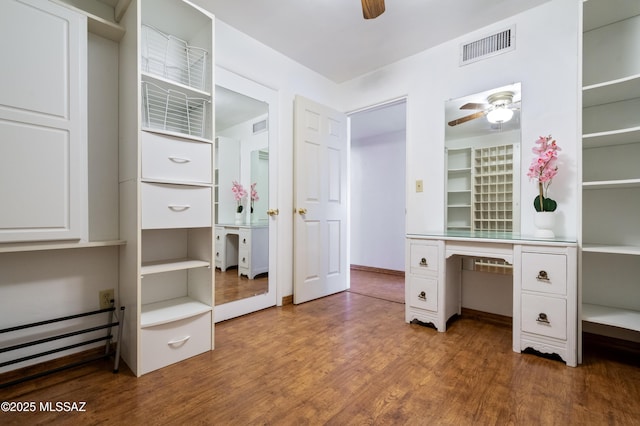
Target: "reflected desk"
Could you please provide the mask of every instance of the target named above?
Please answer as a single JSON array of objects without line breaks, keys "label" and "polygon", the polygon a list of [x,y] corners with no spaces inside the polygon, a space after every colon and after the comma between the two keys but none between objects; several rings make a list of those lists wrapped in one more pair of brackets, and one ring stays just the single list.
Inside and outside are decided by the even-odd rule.
[{"label": "reflected desk", "polygon": [[234,266],[238,266],[238,276],[245,275],[250,279],[254,279],[256,275],[268,272],[268,224],[246,225],[219,224],[215,226],[215,267],[224,272],[230,267]]},{"label": "reflected desk", "polygon": [[576,366],[578,359],[578,326],[577,245],[575,241],[522,238],[514,234],[479,232],[450,232],[440,233],[407,234],[406,245],[405,321],[410,322],[414,320],[432,324],[439,332],[445,332],[448,320],[455,315],[461,315],[462,285],[462,261],[463,257],[501,259],[513,266],[513,351],[518,352],[530,348],[542,353],[557,354],[570,366]]}]

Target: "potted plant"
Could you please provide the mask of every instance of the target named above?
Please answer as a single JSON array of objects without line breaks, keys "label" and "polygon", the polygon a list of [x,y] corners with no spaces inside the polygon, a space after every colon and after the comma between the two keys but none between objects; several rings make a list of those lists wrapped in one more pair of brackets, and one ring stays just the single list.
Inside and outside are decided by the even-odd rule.
[{"label": "potted plant", "polygon": [[236,213],[235,218],[236,224],[242,223],[242,214],[244,207],[242,201],[247,195],[247,191],[243,188],[242,184],[241,184],[236,181],[232,181],[232,190],[235,200],[237,204],[236,209]]},{"label": "potted plant", "polygon": [[539,193],[534,199],[533,204],[536,211],[536,225],[538,229],[536,236],[548,238],[552,238],[555,236],[552,230],[554,222],[554,213],[557,207],[556,201],[548,197],[548,191],[553,179],[558,173],[557,161],[559,148],[555,140],[550,136],[539,137],[532,150],[535,156],[531,163],[527,176],[532,180],[537,181]]},{"label": "potted plant", "polygon": [[251,184],[250,197],[250,213],[253,214],[254,210],[254,202],[259,200],[259,197],[256,189],[257,182],[255,182]]}]

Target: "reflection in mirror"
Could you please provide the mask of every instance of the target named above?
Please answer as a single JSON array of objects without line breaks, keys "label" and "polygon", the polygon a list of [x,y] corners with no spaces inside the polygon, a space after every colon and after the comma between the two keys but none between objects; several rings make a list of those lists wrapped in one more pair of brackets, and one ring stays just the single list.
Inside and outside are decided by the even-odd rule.
[{"label": "reflection in mirror", "polygon": [[[216,133],[216,162],[215,209],[216,225],[215,230],[216,270],[215,283],[216,289],[215,304],[219,305],[268,292],[268,217],[266,212],[268,204],[268,159],[268,104],[216,85],[215,97]],[[234,182],[241,186],[244,192],[234,191]]]},{"label": "reflection in mirror", "polygon": [[448,232],[467,233],[481,231],[504,233],[518,233],[520,228],[519,194],[520,190],[520,128],[521,84],[517,83],[445,102],[445,142],[446,196],[445,225]]}]

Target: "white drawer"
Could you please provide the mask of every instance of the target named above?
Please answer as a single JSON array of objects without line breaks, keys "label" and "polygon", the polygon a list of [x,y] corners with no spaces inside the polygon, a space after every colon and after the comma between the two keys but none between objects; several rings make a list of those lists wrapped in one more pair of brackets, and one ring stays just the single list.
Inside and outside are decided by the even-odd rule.
[{"label": "white drawer", "polygon": [[567,313],[566,300],[561,298],[542,296],[530,294],[522,294],[522,319],[522,331],[555,338],[565,340],[567,335]]},{"label": "white drawer", "polygon": [[437,297],[437,279],[419,277],[415,276],[409,276],[409,300],[410,306],[421,309],[437,312],[438,308]]},{"label": "white drawer", "polygon": [[211,227],[211,187],[200,187],[164,184],[142,183],[141,195],[142,199],[142,229],[175,228]]},{"label": "white drawer", "polygon": [[438,247],[434,245],[429,245],[412,242],[410,245],[410,274],[425,274],[432,275],[437,273],[439,260],[438,255]]},{"label": "white drawer", "polygon": [[140,369],[143,374],[177,362],[207,351],[211,349],[211,330],[212,324],[211,311],[197,316],[152,327],[141,329],[141,358],[142,364]]},{"label": "white drawer", "polygon": [[250,249],[251,245],[251,231],[247,229],[241,229],[239,232],[239,245],[240,249]]},{"label": "white drawer", "polygon": [[238,266],[239,268],[250,269],[251,265],[249,252],[250,251],[241,249],[238,253]]},{"label": "white drawer", "polygon": [[566,295],[567,281],[567,260],[565,255],[523,252],[522,257],[522,288],[526,290],[563,295]]},{"label": "white drawer", "polygon": [[142,179],[176,182],[212,184],[212,145],[208,143],[191,141],[171,137],[142,131]]}]

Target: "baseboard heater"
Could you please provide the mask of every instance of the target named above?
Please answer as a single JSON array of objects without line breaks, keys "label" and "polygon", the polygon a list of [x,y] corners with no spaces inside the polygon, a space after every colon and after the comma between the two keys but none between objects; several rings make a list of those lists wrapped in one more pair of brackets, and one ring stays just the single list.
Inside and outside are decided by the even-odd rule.
[{"label": "baseboard heater", "polygon": [[[0,368],[25,361],[102,341],[105,341],[105,350],[103,354],[91,357],[46,370],[4,383],[0,383],[0,389],[20,383],[72,368],[112,356],[115,358],[113,372],[117,373],[119,368],[120,348],[125,307],[120,307],[120,319],[117,315],[115,305],[107,308],[38,322],[1,329],[0,334],[8,333],[31,328],[43,326],[49,324],[105,313],[109,313],[107,323],[93,327],[81,329],[66,333],[18,344],[0,349],[0,353],[5,353],[70,337],[102,330],[107,330],[107,335],[65,346],[47,350],[0,363]],[[112,348],[112,329],[118,325],[118,341],[115,352]]]}]

